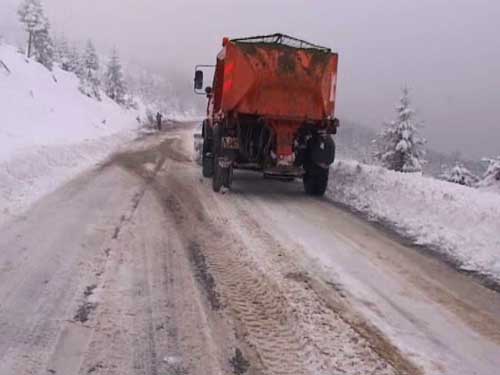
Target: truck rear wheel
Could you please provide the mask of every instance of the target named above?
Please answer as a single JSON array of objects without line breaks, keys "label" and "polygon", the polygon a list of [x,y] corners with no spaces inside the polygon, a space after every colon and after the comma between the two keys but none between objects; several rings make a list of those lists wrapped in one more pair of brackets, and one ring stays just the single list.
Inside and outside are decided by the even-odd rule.
[{"label": "truck rear wheel", "polygon": [[202,158],[202,173],[204,177],[208,178],[213,177],[214,173],[214,159],[213,140],[212,135],[211,137],[212,132],[208,125],[206,121],[204,121],[203,126],[203,135]]},{"label": "truck rear wheel", "polygon": [[329,169],[322,168],[316,165],[313,165],[308,167],[303,177],[303,181],[304,187],[306,194],[313,196],[323,196],[325,193],[328,185],[329,173]]},{"label": "truck rear wheel", "polygon": [[212,155],[210,153],[204,152],[202,156],[202,171],[203,177],[209,178],[214,176],[214,159]]},{"label": "truck rear wheel", "polygon": [[215,192],[219,192],[222,187],[230,188],[232,181],[233,170],[231,161],[224,156],[223,155],[223,151],[221,130],[220,125],[216,125],[213,129],[213,142],[211,146],[213,153],[213,174],[212,187]]},{"label": "truck rear wheel", "polygon": [[213,190],[216,192],[220,192],[221,188],[224,187],[228,189],[231,187],[233,171],[232,166],[223,167],[219,160],[215,160],[214,173],[212,183]]}]

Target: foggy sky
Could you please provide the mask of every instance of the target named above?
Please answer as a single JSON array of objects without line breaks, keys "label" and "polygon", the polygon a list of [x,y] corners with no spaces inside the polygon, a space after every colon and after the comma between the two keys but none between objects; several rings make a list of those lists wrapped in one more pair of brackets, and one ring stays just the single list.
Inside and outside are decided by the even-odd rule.
[{"label": "foggy sky", "polygon": [[116,46],[124,57],[144,65],[190,88],[193,66],[198,63],[213,63],[223,36],[236,37],[282,32],[330,47],[340,54],[337,111],[338,117],[355,121],[376,128],[385,120],[391,120],[402,86],[408,85],[419,116],[425,123],[424,133],[431,147],[448,152],[458,150],[471,157],[500,154],[500,0],[264,0],[43,0],[55,30],[71,38],[84,40],[90,36],[103,53]]}]

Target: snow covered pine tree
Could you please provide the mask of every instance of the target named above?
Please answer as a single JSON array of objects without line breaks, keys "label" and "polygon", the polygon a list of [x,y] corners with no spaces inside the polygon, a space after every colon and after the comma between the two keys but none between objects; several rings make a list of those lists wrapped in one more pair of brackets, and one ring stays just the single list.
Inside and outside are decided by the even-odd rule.
[{"label": "snow covered pine tree", "polygon": [[42,5],[40,0],[24,0],[21,4],[18,10],[18,14],[22,23],[23,23],[28,34],[28,40],[27,55],[29,59],[34,54],[36,60],[42,64],[50,70],[52,69],[54,54],[54,47],[48,31],[50,27],[48,20],[44,14]]},{"label": "snow covered pine tree", "polygon": [[476,176],[460,163],[456,163],[453,168],[446,169],[440,177],[444,180],[450,182],[470,187],[475,185],[478,181],[478,177]]},{"label": "snow covered pine tree", "polygon": [[385,128],[376,142],[377,150],[375,154],[376,158],[387,168],[393,170],[403,172],[418,172],[422,170],[422,166],[424,162],[423,158],[425,154],[424,146],[426,142],[418,133],[418,129],[421,125],[415,120],[415,111],[410,107],[409,92],[407,88],[404,88],[399,103],[396,107],[397,119],[385,125]]},{"label": "snow covered pine tree", "polygon": [[487,169],[479,185],[483,187],[487,187],[496,186],[500,188],[500,155],[495,158],[485,158],[482,160],[489,163],[489,164]]},{"label": "snow covered pine tree", "polygon": [[75,73],[77,77],[81,78],[82,77],[84,73],[84,69],[82,61],[82,58],[78,50],[77,46],[73,45],[69,50],[69,63],[68,65],[69,69],[68,71]]},{"label": "snow covered pine tree", "polygon": [[113,50],[112,55],[108,64],[106,73],[105,78],[105,91],[108,96],[117,103],[122,105],[126,104],[125,102],[126,88],[121,64],[116,50]]},{"label": "snow covered pine tree", "polygon": [[81,77],[80,84],[80,90],[86,95],[101,100],[100,91],[99,68],[99,60],[94,46],[91,40],[89,40],[85,49],[82,61],[83,65],[83,73]]},{"label": "snow covered pine tree", "polygon": [[57,62],[59,63],[62,70],[67,71],[71,71],[70,68],[70,52],[67,40],[64,36],[55,39],[55,48],[56,54],[55,52]]},{"label": "snow covered pine tree", "polygon": [[55,55],[54,50],[54,45],[52,41],[50,36],[49,31],[50,26],[48,20],[47,20],[42,30],[35,32],[33,39],[34,55],[36,60],[47,68],[47,69],[52,70]]},{"label": "snow covered pine tree", "polygon": [[31,57],[32,48],[33,42],[33,33],[42,29],[44,24],[43,8],[39,0],[24,0],[24,2],[20,4],[18,11],[21,23],[23,23],[28,34],[27,58]]}]

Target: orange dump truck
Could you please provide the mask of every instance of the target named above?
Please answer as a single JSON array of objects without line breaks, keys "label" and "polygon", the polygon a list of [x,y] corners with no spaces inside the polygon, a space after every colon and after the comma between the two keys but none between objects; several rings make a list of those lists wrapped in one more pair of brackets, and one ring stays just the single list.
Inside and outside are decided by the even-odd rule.
[{"label": "orange dump truck", "polygon": [[223,186],[230,188],[234,169],[247,169],[261,171],[266,176],[286,180],[302,177],[306,193],[313,195],[324,195],[328,182],[328,171],[335,158],[335,146],[332,136],[337,131],[338,121],[334,116],[336,93],[338,55],[329,49],[281,34],[230,40],[224,37],[223,47],[217,58],[212,86],[204,87],[203,78],[207,65],[196,66],[194,85],[196,93],[202,93],[208,97],[207,117],[204,121],[202,134],[203,140],[202,154],[203,176],[213,178],[213,189],[218,192]]}]

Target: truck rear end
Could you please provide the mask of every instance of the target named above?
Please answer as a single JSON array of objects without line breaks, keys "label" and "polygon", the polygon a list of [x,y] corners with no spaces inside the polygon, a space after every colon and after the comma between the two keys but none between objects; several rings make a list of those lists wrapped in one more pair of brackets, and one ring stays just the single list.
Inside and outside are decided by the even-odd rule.
[{"label": "truck rear end", "polygon": [[[336,134],[338,122],[334,117],[337,77],[338,56],[329,49],[279,34],[268,36],[229,40],[224,38],[222,51],[217,56],[213,86],[206,89],[209,101],[206,119],[203,128],[204,143],[202,156],[205,176],[214,177],[214,189],[218,190],[224,185],[229,187],[234,169],[253,169],[263,171],[265,175],[286,179],[303,177],[306,192],[316,195],[323,195],[328,179],[328,168],[334,159],[335,147],[331,134]],[[194,86],[199,89],[204,86],[200,81],[200,74],[197,70]]]}]

